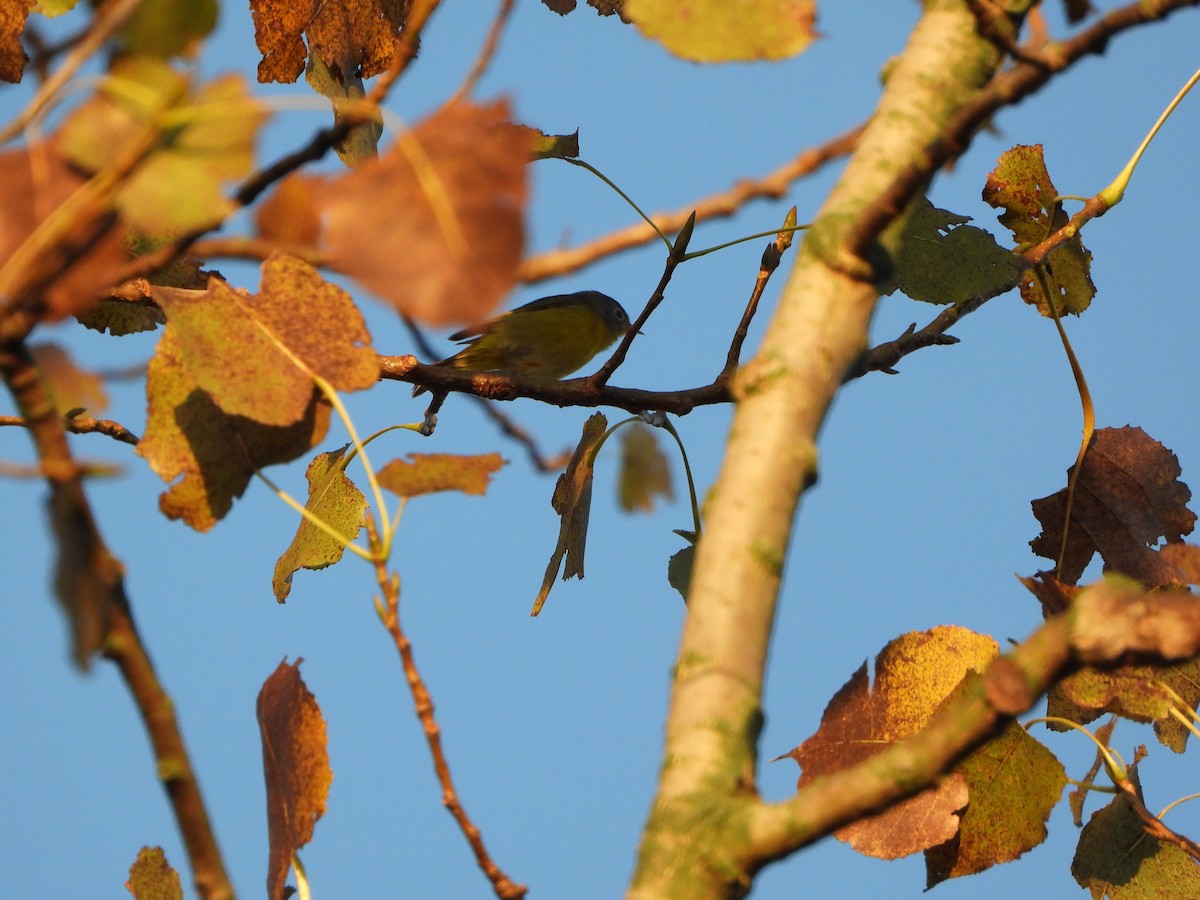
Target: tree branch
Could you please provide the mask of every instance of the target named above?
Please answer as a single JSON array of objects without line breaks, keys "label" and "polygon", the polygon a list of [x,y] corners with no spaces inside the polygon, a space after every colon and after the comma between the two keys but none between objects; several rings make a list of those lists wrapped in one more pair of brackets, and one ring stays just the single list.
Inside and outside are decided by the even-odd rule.
[{"label": "tree branch", "polygon": [[0,346],[0,372],[33,439],[50,490],[49,511],[58,547],[55,587],[72,627],[76,662],[86,668],[93,654],[102,648],[104,656],[117,665],[138,708],[154,749],[157,771],[166,791],[191,862],[197,893],[206,900],[231,900],[234,896],[175,715],[173,703],[162,687],[137,630],[123,585],[123,566],[109,551],[94,519],[67,441],[63,419],[54,409],[47,390],[24,343],[12,342]]}]

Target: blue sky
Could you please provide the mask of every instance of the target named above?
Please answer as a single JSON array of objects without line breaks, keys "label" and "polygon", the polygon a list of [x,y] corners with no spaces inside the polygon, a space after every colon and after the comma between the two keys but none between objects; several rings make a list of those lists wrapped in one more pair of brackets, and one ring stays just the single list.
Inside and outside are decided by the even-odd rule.
[{"label": "blue sky", "polygon": [[[484,499],[447,495],[417,499],[404,512],[394,561],[402,580],[402,618],[434,700],[459,794],[501,867],[538,897],[609,898],[623,891],[653,787],[683,603],[665,581],[665,564],[690,520],[679,464],[674,465],[677,501],[648,516],[626,516],[615,507],[615,447],[599,457],[585,580],[558,584],[537,621],[527,616],[556,536],[551,477],[537,475],[466,399],[450,397],[432,442],[397,432],[372,449],[376,461],[413,451],[500,452],[510,461]],[[1038,607],[1012,576],[1043,567],[1027,546],[1038,530],[1028,502],[1062,488],[1081,431],[1078,399],[1052,325],[1009,296],[992,301],[953,331],[963,342],[903,359],[898,376],[873,375],[846,387],[822,435],[820,482],[802,503],[768,675],[763,759],[785,753],[816,730],[826,699],[895,635],[948,622],[1019,640],[1041,621]],[[373,614],[371,571],[351,559],[324,573],[300,572],[284,607],[271,597],[271,568],[295,531],[295,516],[257,483],[213,532],[202,536],[157,514],[161,483],[127,448],[95,435],[73,439],[79,456],[122,463],[126,474],[90,486],[102,530],[127,569],[127,586],[142,633],[176,706],[231,873],[244,897],[263,890],[266,826],[255,696],[281,659],[303,657],[302,673],[327,717],[334,779],[327,812],[303,857],[316,896],[488,897],[488,887],[445,810],[393,647]],[[649,211],[678,208],[777,165],[867,117],[876,100],[880,68],[901,49],[919,6],[856,2],[823,9],[820,42],[786,63],[703,67],[675,60],[631,29],[582,9],[562,19],[533,2],[520,3],[478,97],[511,96],[520,118],[551,133],[580,129],[582,152]],[[85,678],[69,666],[64,624],[48,589],[51,554],[41,483],[3,480],[0,540],[7,575],[0,612],[0,705],[8,730],[0,749],[4,894],[14,897],[125,897],[125,875],[140,846],[160,844],[189,883],[183,854],[136,713],[114,669],[102,662]],[[1187,99],[1150,149],[1121,206],[1085,230],[1099,292],[1089,312],[1068,325],[1104,426],[1139,425],[1177,454],[1189,483],[1200,473],[1200,422],[1190,399],[1200,378],[1195,149],[1200,141],[1200,96]],[[998,120],[932,188],[931,199],[1005,238],[979,192],[998,154],[1015,143],[1041,143],[1059,191],[1091,195],[1109,182],[1196,63],[1200,16],[1190,10],[1113,44]],[[705,383],[719,366],[758,267],[759,241],[685,264],[614,383],[665,390]],[[831,839],[763,872],[754,898],[919,896],[925,883],[921,857],[890,863],[866,860]],[[628,225],[633,214],[611,191],[576,167],[537,163],[528,239],[535,252]],[[447,4],[433,18],[416,65],[391,95],[390,110],[413,122],[438,105],[471,66],[494,4]],[[1051,840],[1016,863],[936,888],[942,897],[1001,897],[1034,884],[1043,896],[1070,896],[1069,862],[1077,832],[1062,808],[1050,819]],[[517,290],[510,302],[591,287],[616,296],[635,314],[658,280],[664,254],[652,246],[553,282]],[[694,248],[777,226],[792,203],[804,222],[832,183],[833,170],[797,185],[782,202],[751,204],[735,220],[698,227]],[[1114,742],[1128,757],[1139,742],[1151,749],[1142,772],[1152,810],[1196,789],[1195,768],[1155,743],[1149,730],[1121,723]],[[155,336],[110,337],[51,327],[37,337],[64,344],[91,369],[146,361]],[[677,421],[702,491],[713,482],[729,412],[706,408]],[[419,417],[424,406],[400,384],[346,398],[361,433]],[[227,8],[204,72],[253,71],[256,59],[248,11]],[[519,402],[506,408],[552,452],[572,445],[588,413]],[[281,112],[264,140],[264,160],[298,144],[327,118],[321,112]],[[938,311],[898,295],[883,299],[872,332],[885,341]],[[356,290],[380,352],[410,352],[408,337],[393,313]],[[146,403],[137,383],[112,384],[110,416],[141,433]],[[795,787],[794,763],[763,763],[761,791],[779,799]],[[1053,735],[1047,742],[1076,776],[1091,759],[1083,738]],[[25,434],[1,430],[0,460],[30,461]],[[303,493],[303,461],[270,472],[284,488]],[[215,262],[234,284],[257,288],[255,268]],[[1200,834],[1200,815],[1185,805],[1168,822]],[[759,315],[769,316],[789,266],[786,258]],[[259,89],[263,96],[309,96],[300,85]],[[6,119],[27,96],[19,88],[2,94]],[[322,450],[345,442],[335,429]]]}]

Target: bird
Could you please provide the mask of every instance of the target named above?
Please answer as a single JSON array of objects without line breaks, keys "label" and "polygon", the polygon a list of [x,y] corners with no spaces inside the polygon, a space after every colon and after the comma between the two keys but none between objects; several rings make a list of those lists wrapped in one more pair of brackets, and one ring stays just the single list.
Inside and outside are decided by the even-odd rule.
[{"label": "bird", "polygon": [[[451,340],[465,342],[466,346],[455,354],[433,365],[473,371],[560,379],[577,371],[628,331],[631,323],[625,309],[615,299],[598,291],[588,290],[539,298],[515,308],[477,327],[460,330],[450,336]],[[423,393],[427,388],[418,385],[413,387],[413,397]]]}]

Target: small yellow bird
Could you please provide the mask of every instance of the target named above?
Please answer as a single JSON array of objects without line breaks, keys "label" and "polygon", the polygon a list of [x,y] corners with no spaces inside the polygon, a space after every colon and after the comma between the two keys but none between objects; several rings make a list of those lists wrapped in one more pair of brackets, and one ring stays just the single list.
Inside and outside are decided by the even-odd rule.
[{"label": "small yellow bird", "polygon": [[[598,291],[580,292],[544,297],[522,305],[473,329],[464,329],[450,336],[451,340],[466,342],[466,347],[435,365],[474,371],[561,379],[581,368],[600,352],[611,345],[629,329],[631,323],[625,310],[616,300]],[[414,386],[413,395],[421,395],[427,388]]]}]

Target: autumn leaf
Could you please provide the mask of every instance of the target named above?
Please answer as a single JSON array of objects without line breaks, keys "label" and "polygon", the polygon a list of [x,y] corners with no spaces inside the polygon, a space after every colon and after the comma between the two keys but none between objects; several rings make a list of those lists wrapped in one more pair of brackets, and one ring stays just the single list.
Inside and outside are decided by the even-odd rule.
[{"label": "autumn leaf", "polygon": [[21,38],[31,6],[29,2],[8,2],[0,13],[0,80],[15,84],[21,82],[25,63],[28,59],[21,42]]},{"label": "autumn leaf", "polygon": [[380,485],[402,497],[408,498],[436,492],[452,490],[481,497],[486,491],[491,477],[506,462],[496,453],[472,456],[449,454],[425,454],[413,453],[405,460],[392,460],[379,471],[377,478]]},{"label": "autumn leaf", "polygon": [[30,351],[40,374],[50,387],[55,408],[61,415],[73,409],[85,409],[90,414],[95,415],[107,408],[108,402],[101,377],[78,367],[65,349],[54,343],[30,345]]},{"label": "autumn leaf", "polygon": [[142,157],[116,190],[113,201],[129,224],[153,236],[216,224],[238,207],[224,193],[224,185],[247,174],[252,166],[255,136],[266,115],[261,105],[252,99],[238,76],[224,76],[194,91],[188,79],[162,61],[142,56],[117,61],[95,96],[72,113],[64,124],[59,141],[66,157],[89,173],[99,173],[127,164],[130,152],[139,151]]},{"label": "autumn leaf", "polygon": [[315,247],[319,244],[321,232],[320,211],[314,197],[315,182],[310,178],[292,175],[282,179],[271,194],[255,208],[255,223],[259,236],[269,241],[294,244],[300,246]]},{"label": "autumn leaf", "polygon": [[317,54],[327,67],[338,69],[344,75],[368,78],[384,70],[391,61],[398,36],[407,16],[409,0],[344,0],[331,4],[324,0],[251,0],[250,5],[254,23],[256,43],[263,57],[258,66],[258,82],[295,82],[304,67],[308,53]]},{"label": "autumn leaf", "polygon": [[160,498],[160,510],[171,519],[181,518],[194,529],[207,531],[230,510],[233,500],[242,495],[256,469],[297,458],[321,440],[328,429],[330,406],[311,392],[308,407],[298,422],[286,427],[269,426],[244,417],[224,413],[198,385],[184,363],[174,324],[168,324],[151,359],[147,379],[148,415],[145,434],[135,450],[170,487]]},{"label": "autumn leaf", "polygon": [[[119,222],[110,228],[111,212],[101,204],[79,204],[85,180],[51,146],[41,145],[31,152],[23,149],[0,153],[0,194],[4,199],[4,213],[0,218],[0,265],[5,270],[0,292],[10,307],[29,301],[30,291],[47,306],[47,318],[52,321],[88,310],[130,258],[119,237]],[[100,229],[109,230],[99,238]]]},{"label": "autumn leaf", "polygon": [[244,416],[268,425],[286,426],[298,421],[308,411],[316,374],[341,391],[363,390],[378,381],[378,364],[363,318],[347,293],[324,279],[308,263],[278,252],[263,262],[261,293],[250,297],[213,276],[204,292],[155,287],[153,294],[167,316],[177,339],[182,361],[192,379],[227,414]]},{"label": "autumn leaf", "polygon": [[218,0],[142,0],[119,33],[119,42],[124,52],[131,56],[139,56],[168,58],[187,54],[215,28],[218,14]]},{"label": "autumn leaf", "polygon": [[[971,753],[954,768],[953,772],[965,778],[969,803],[962,813],[958,832],[949,841],[926,850],[927,889],[947,879],[979,873],[995,865],[1015,860],[1047,838],[1046,823],[1066,784],[1066,774],[1060,762],[1045,746],[1030,736],[1018,723],[1012,722],[998,735]],[[977,676],[971,674],[946,702],[961,694]]]},{"label": "autumn leaf", "polygon": [[625,0],[624,12],[646,37],[659,42],[673,55],[696,62],[722,62],[784,59],[802,52],[818,35],[815,30],[816,0],[742,0],[734,4],[725,0],[694,0],[683,5],[676,0]]},{"label": "autumn leaf", "polygon": [[920,197],[907,219],[897,257],[894,276],[897,287],[911,299],[940,304],[949,304],[982,294],[1001,292],[1014,286],[1020,279],[1021,271],[1012,253],[1000,247],[988,231],[965,224],[971,219],[934,207],[926,198]]},{"label": "autumn leaf", "polygon": [[[1038,244],[1068,222],[1068,217],[1056,201],[1058,194],[1045,167],[1041,145],[1015,147],[1001,155],[997,167],[989,174],[982,198],[993,207],[1005,209],[999,219],[1012,233],[1019,246]],[[1091,254],[1076,234],[1046,257],[1043,267],[1058,312],[1079,314],[1087,308],[1096,291],[1090,277]],[[1051,310],[1036,277],[1029,271],[1021,281],[1021,295],[1025,302],[1036,306],[1043,316],[1052,316]]]},{"label": "autumn leaf", "polygon": [[649,512],[653,510],[655,497],[660,496],[669,501],[673,497],[668,463],[657,442],[651,429],[643,425],[633,424],[622,429],[621,453],[618,480],[618,497],[620,507],[627,512],[638,511]]},{"label": "autumn leaf", "polygon": [[1150,897],[1184,900],[1200,896],[1200,869],[1189,855],[1178,846],[1150,835],[1124,795],[1118,795],[1110,804],[1094,813],[1082,830],[1070,872],[1082,887],[1091,891],[1092,897],[1105,897],[1111,900],[1139,900]]},{"label": "autumn leaf", "polygon": [[[1087,666],[1055,685],[1048,695],[1048,715],[1061,717],[1084,725],[1107,713],[1113,713],[1133,721],[1154,723],[1154,732],[1161,743],[1178,753],[1184,751],[1190,731],[1170,714],[1177,705],[1167,687],[1194,709],[1200,701],[1200,660],[1189,661],[1169,666],[1126,666],[1102,670]],[[1054,730],[1066,730],[1062,725]]]},{"label": "autumn leaf", "polygon": [[[982,673],[999,651],[993,639],[959,627],[941,626],[928,631],[905,634],[889,643],[875,659],[876,683],[872,691],[869,687],[865,663],[828,703],[818,732],[787,754],[802,766],[798,790],[820,777],[854,766],[896,743],[920,732],[969,672]],[[942,844],[958,833],[960,811],[968,804],[967,780],[960,772],[884,811],[840,829],[835,835],[861,853],[882,858],[897,858]]]},{"label": "autumn leaf", "polygon": [[[556,547],[545,572],[542,584],[531,611],[532,616],[539,615],[561,567],[563,581],[573,576],[584,578],[584,556],[590,507],[594,463],[600,440],[606,432],[607,420],[603,414],[595,413],[586,421],[581,438],[565,471],[559,476],[552,498],[552,506],[560,518],[560,531]],[[563,568],[564,556],[567,564]]]},{"label": "autumn leaf", "polygon": [[136,900],[182,900],[183,896],[181,881],[178,874],[169,864],[161,847],[143,847],[139,852],[136,860],[130,869],[130,876],[125,886]]},{"label": "autumn leaf", "polygon": [[310,842],[316,822],[324,815],[332,773],[328,761],[326,725],[317,702],[299,675],[300,659],[293,665],[282,662],[263,685],[257,700],[257,716],[262,740],[264,772],[266,782],[269,848],[267,887],[271,900],[282,900],[290,861],[299,848]]},{"label": "autumn leaf", "polygon": [[493,312],[514,283],[524,246],[523,217],[530,146],[524,135],[508,126],[508,106],[503,101],[483,107],[461,102],[443,108],[405,134],[387,151],[343,176],[319,184],[329,254],[332,264],[410,317],[435,326],[479,324]]},{"label": "autumn leaf", "polygon": [[[1182,472],[1174,454],[1137,427],[1098,429],[1089,445],[1077,483],[1060,579],[1070,585],[1078,581],[1095,552],[1101,554],[1106,570],[1125,574],[1151,587],[1181,580],[1183,575],[1150,547],[1162,537],[1175,542],[1193,530],[1197,516],[1186,506],[1191,496],[1189,487],[1178,479]],[[1031,503],[1043,530],[1030,544],[1035,554],[1056,561],[1059,555],[1067,503],[1067,488]]]},{"label": "autumn leaf", "polygon": [[696,543],[696,536],[694,532],[676,530],[676,533],[683,537],[689,544],[672,555],[668,561],[667,574],[668,582],[681,596],[686,604],[690,588],[691,580],[695,557]]},{"label": "autumn leaf", "polygon": [[362,493],[345,474],[344,461],[347,445],[338,450],[320,454],[314,458],[307,469],[308,497],[305,508],[342,537],[340,541],[302,516],[296,535],[276,563],[273,580],[273,591],[278,602],[283,603],[289,595],[294,574],[300,568],[319,570],[338,562],[344,554],[345,546],[356,539],[362,526],[367,503]]}]

